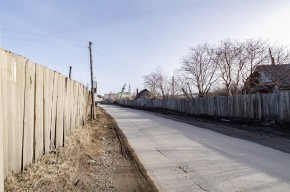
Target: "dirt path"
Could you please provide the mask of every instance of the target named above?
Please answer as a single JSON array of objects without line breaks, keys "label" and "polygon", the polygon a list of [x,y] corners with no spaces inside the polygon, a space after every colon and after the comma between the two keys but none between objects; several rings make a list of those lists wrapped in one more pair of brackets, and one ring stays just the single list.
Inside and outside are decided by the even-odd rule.
[{"label": "dirt path", "polygon": [[104,109],[97,108],[97,120],[88,123],[83,127],[76,129],[67,140],[64,148],[60,148],[44,156],[37,162],[25,168],[24,172],[20,174],[11,176],[5,180],[5,191],[96,191],[157,191],[155,187],[147,176],[144,170],[134,155],[112,117],[105,113]]}]

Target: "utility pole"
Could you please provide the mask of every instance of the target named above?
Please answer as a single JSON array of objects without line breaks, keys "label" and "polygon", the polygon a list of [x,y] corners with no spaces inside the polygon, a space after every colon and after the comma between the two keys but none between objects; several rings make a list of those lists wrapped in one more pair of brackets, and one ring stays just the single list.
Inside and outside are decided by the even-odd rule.
[{"label": "utility pole", "polygon": [[95,119],[95,106],[94,95],[93,80],[93,67],[92,52],[92,42],[89,42],[89,46],[90,58],[90,63],[91,79],[91,94],[92,98],[90,99],[92,99],[91,112],[91,118],[92,120]]},{"label": "utility pole", "polygon": [[69,78],[71,78],[71,76],[72,66],[69,66]]}]

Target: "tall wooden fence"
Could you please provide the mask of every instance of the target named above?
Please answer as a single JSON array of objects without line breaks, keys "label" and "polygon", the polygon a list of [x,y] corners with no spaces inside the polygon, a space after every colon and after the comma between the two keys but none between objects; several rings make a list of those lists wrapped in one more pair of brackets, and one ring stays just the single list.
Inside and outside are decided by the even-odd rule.
[{"label": "tall wooden fence", "polygon": [[261,121],[277,121],[281,123],[290,123],[290,92],[278,92],[280,93],[262,94],[255,94],[235,96],[227,96],[211,97],[188,99],[190,100],[182,99],[170,99],[136,100],[129,100],[119,101],[120,105],[137,108],[152,109],[161,109],[168,110],[185,113],[192,115],[204,115],[222,117],[226,117],[244,119],[249,119]]},{"label": "tall wooden fence", "polygon": [[73,129],[83,124],[90,108],[89,92],[85,86],[71,79],[65,77],[61,74],[34,63],[25,58],[16,55],[7,51],[0,49],[0,135],[0,191],[3,191],[3,179],[10,174],[19,172],[28,164],[35,161],[42,155],[49,152],[52,149],[60,146],[64,146],[66,138]]}]

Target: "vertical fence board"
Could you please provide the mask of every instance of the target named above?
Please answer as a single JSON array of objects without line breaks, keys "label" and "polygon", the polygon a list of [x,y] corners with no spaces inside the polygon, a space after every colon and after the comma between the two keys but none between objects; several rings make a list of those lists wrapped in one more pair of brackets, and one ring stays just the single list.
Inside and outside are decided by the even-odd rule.
[{"label": "vertical fence board", "polygon": [[75,109],[76,101],[76,85],[75,81],[72,81],[72,90],[73,92],[72,97],[72,101],[71,106],[72,104],[71,108],[72,106],[71,122],[71,129],[75,129],[76,125],[75,124],[75,113],[76,109],[75,111],[76,107]]},{"label": "vertical fence board", "polygon": [[4,174],[5,178],[8,174],[10,174],[13,169],[13,161],[12,161],[15,150],[14,148],[15,136],[14,138],[15,130],[15,117],[15,87],[14,78],[16,74],[14,74],[14,63],[12,63],[12,61],[11,54],[7,52],[2,52],[1,59],[3,63],[1,64],[2,66],[2,89],[3,107],[3,124],[4,146]]},{"label": "vertical fence board", "polygon": [[54,72],[53,75],[53,91],[52,104],[51,121],[51,128],[50,126],[51,132],[51,136],[50,140],[51,146],[49,147],[53,148],[56,147],[56,127],[57,109],[57,101],[58,91],[58,87],[59,81],[58,83],[59,78],[58,73]]},{"label": "vertical fence board", "polygon": [[287,108],[286,93],[284,92],[282,92],[278,95],[280,95],[279,102],[279,115],[278,113],[279,117],[279,121],[281,122],[285,122],[286,120],[285,116],[286,118],[287,116],[287,111],[286,106]]},{"label": "vertical fence board", "polygon": [[289,121],[290,121],[290,92],[287,92],[286,95],[286,103],[287,107],[286,105],[287,116],[284,118],[286,118],[286,122]]},{"label": "vertical fence board", "polygon": [[2,80],[3,74],[2,69],[4,64],[3,59],[3,50],[0,49],[0,91],[1,89],[0,96],[0,132],[0,190],[1,192],[4,191],[4,136],[3,132],[4,134],[3,128],[4,130],[3,119],[3,104],[2,91],[3,89],[2,84]]},{"label": "vertical fence board", "polygon": [[24,117],[24,121],[23,152],[23,168],[27,165],[32,162],[33,158],[33,152],[34,121],[34,101],[35,81],[35,64],[29,61],[28,61],[26,65],[25,86],[25,102],[24,100],[25,106]]},{"label": "vertical fence board", "polygon": [[271,94],[270,103],[270,118],[273,119],[278,119],[278,108],[277,110],[278,106],[279,100],[278,94],[274,93]]},{"label": "vertical fence board", "polygon": [[35,114],[34,133],[34,137],[35,143],[34,141],[35,147],[34,145],[35,151],[35,160],[37,160],[42,154],[43,156],[44,147],[43,145],[44,141],[44,136],[43,129],[44,131],[43,124],[43,82],[43,67],[37,64],[35,66],[35,72],[36,70],[35,77],[35,108],[34,106]]},{"label": "vertical fence board", "polygon": [[261,97],[261,112],[262,110],[261,116],[262,114],[261,119],[265,121],[268,117],[268,113],[269,113],[268,109],[267,98],[265,94],[262,94]]},{"label": "vertical fence board", "polygon": [[68,123],[67,127],[68,125],[67,130],[67,131],[68,136],[71,132],[71,124],[72,108],[72,100],[71,100],[73,92],[72,94],[72,83],[71,79],[68,79],[67,84],[67,98],[66,96],[67,102],[67,125]]},{"label": "vertical fence board", "polygon": [[65,146],[65,142],[68,135],[69,123],[68,105],[68,79],[67,77],[63,80],[65,81],[64,86],[63,92],[64,96],[63,105],[64,105],[63,110],[63,122],[64,120],[63,129],[63,141],[64,139],[63,143]]},{"label": "vertical fence board", "polygon": [[46,154],[49,153],[50,149],[50,138],[52,119],[53,97],[53,82],[54,72],[46,68],[44,68],[44,85],[43,89],[44,99],[44,151]]},{"label": "vertical fence board", "polygon": [[16,56],[14,56],[15,61],[16,65],[16,101],[15,105],[17,113],[16,117],[15,118],[16,127],[15,136],[15,160],[14,158],[15,164],[14,163],[15,168],[14,173],[18,173],[21,171],[22,161],[22,153],[23,135],[24,107],[24,101],[25,81],[25,68],[27,60],[27,59]]},{"label": "vertical fence board", "polygon": [[64,146],[63,145],[63,109],[63,96],[64,82],[64,78],[61,74],[57,74],[58,76],[58,84],[56,85],[57,87],[57,100],[56,115],[57,113],[56,122],[56,136],[55,134],[56,140],[56,147]]},{"label": "vertical fence board", "polygon": [[75,92],[76,96],[76,127],[79,127],[80,124],[79,119],[79,85],[80,84],[76,83],[76,94]]}]

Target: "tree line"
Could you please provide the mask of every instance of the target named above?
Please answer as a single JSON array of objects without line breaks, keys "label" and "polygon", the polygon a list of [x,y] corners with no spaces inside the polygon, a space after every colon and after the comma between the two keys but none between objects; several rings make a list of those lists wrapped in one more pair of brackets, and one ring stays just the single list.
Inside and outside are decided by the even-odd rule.
[{"label": "tree line", "polygon": [[174,70],[173,76],[167,75],[160,66],[147,75],[144,76],[144,85],[155,97],[164,98],[176,98],[181,95],[186,98],[199,97],[204,97],[214,95],[226,95],[226,96],[243,94],[244,86],[249,79],[250,75],[254,72],[255,68],[260,65],[268,65],[273,64],[277,65],[290,63],[290,52],[287,46],[279,44],[272,44],[268,41],[259,39],[260,40],[248,39],[243,41],[233,40],[228,38],[221,41],[217,44],[202,43],[190,48],[188,53],[181,60],[180,68]]}]

